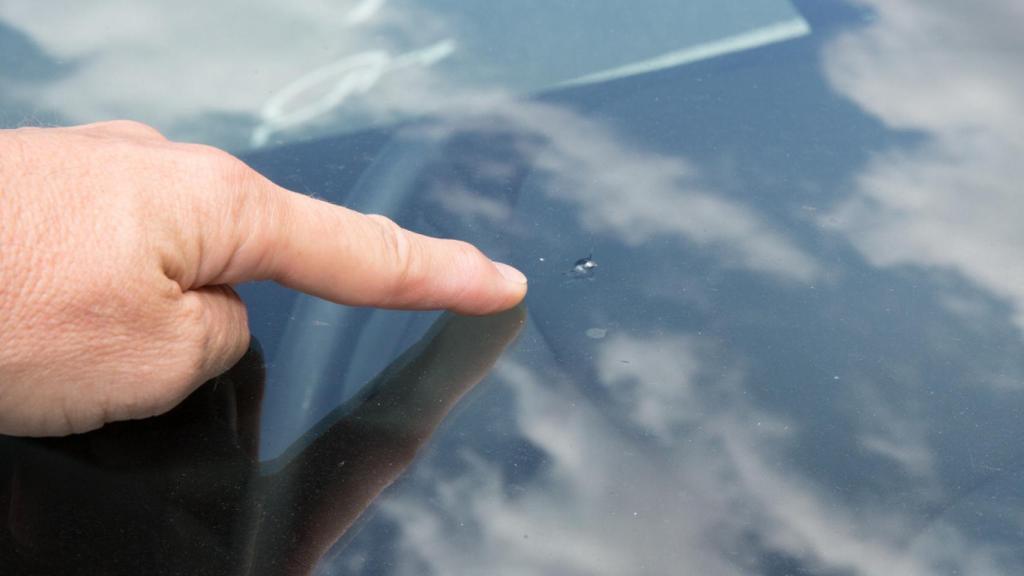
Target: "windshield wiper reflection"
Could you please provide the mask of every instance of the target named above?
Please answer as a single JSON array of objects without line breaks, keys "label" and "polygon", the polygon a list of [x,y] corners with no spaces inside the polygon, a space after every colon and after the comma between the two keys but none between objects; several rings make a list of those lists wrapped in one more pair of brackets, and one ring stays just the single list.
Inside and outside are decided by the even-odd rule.
[{"label": "windshield wiper reflection", "polygon": [[453,406],[486,375],[523,326],[526,311],[521,307],[499,315],[475,318],[446,315],[419,342],[389,366],[355,398],[335,410],[282,457],[262,468],[256,457],[257,431],[265,372],[262,358],[256,346],[229,372],[201,388],[172,412],[158,418],[110,425],[89,434],[53,439],[0,438],[0,565],[14,573],[193,574],[306,574],[361,514],[373,499],[400,475]]}]

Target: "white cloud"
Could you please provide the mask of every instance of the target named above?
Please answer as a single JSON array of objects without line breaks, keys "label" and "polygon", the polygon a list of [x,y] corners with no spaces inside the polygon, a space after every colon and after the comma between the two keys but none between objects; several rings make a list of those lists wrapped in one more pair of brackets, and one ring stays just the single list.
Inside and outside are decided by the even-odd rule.
[{"label": "white cloud", "polygon": [[[529,368],[505,361],[499,369],[503,379],[516,393],[520,433],[550,457],[550,470],[536,482],[542,485],[516,498],[509,498],[495,465],[477,456],[466,456],[472,465],[466,473],[451,480],[433,476],[439,499],[434,507],[421,498],[401,498],[385,503],[382,510],[403,528],[399,538],[399,574],[427,574],[610,575],[633,573],[669,574],[680,565],[698,573],[741,574],[717,556],[703,551],[712,545],[696,519],[709,516],[705,509],[715,505],[715,498],[678,498],[680,490],[693,490],[704,495],[715,495],[713,484],[696,489],[702,477],[685,480],[694,471],[651,456],[618,431],[602,423],[603,418],[568,386],[546,386]],[[449,516],[475,528],[473,539],[464,540],[447,537],[443,528]],[[422,472],[428,479],[439,471],[427,468]],[[572,402],[579,408],[567,413],[564,408]],[[416,527],[408,537],[404,526]]]},{"label": "white cloud", "polygon": [[607,339],[602,345],[596,361],[600,383],[608,389],[611,396],[640,428],[649,431],[666,445],[676,439],[676,430],[685,425],[699,420],[701,407],[694,396],[697,376],[701,364],[699,360],[700,348],[693,339],[685,337],[664,337],[646,340],[640,340],[619,333]]},{"label": "white cloud", "polygon": [[[0,8],[0,18],[27,33],[50,54],[78,63],[69,76],[42,86],[20,87],[23,97],[81,122],[125,116],[155,124],[173,138],[209,140],[218,129],[199,121],[211,114],[236,115],[242,124],[255,123],[249,143],[259,145],[285,133],[284,138],[354,122],[384,122],[414,113],[444,114],[451,130],[485,119],[535,137],[537,146],[527,151],[531,164],[555,179],[546,189],[555,198],[574,202],[582,224],[588,230],[613,235],[636,247],[658,236],[675,237],[719,253],[724,264],[808,283],[820,272],[816,261],[751,209],[700,185],[698,171],[683,159],[646,152],[625,141],[605,126],[553,105],[515,100],[499,89],[464,85],[432,67],[460,49],[451,39],[450,24],[424,10],[373,0],[307,0],[285,4],[268,0],[245,3],[143,3],[115,0],[84,3],[67,0],[58,2],[6,1]],[[447,200],[448,208],[477,210],[477,216],[496,214],[494,205],[487,207],[464,196]]]},{"label": "white cloud", "polygon": [[658,237],[675,238],[715,253],[725,266],[750,270],[800,282],[810,282],[821,274],[821,265],[777,228],[765,221],[756,211],[701,183],[699,171],[684,158],[661,155],[641,149],[605,126],[566,109],[542,103],[510,100],[496,93],[478,93],[463,100],[456,99],[442,128],[435,128],[438,138],[462,129],[506,129],[523,136],[520,152],[527,156],[530,165],[552,180],[541,188],[553,199],[570,202],[584,230],[610,235],[635,248]]},{"label": "white cloud", "polygon": [[[916,518],[905,511],[841,499],[809,471],[791,465],[785,455],[799,433],[786,419],[755,407],[746,392],[743,373],[712,379],[699,360],[713,348],[693,335],[670,334],[641,338],[622,336],[600,344],[595,363],[603,383],[676,381],[682,390],[665,402],[661,421],[673,423],[701,414],[696,427],[670,444],[649,442],[624,429],[579,390],[531,357],[531,368],[506,357],[496,370],[501,387],[514,398],[515,431],[547,456],[540,472],[510,493],[499,464],[464,447],[465,470],[457,472],[422,461],[411,479],[419,489],[385,497],[379,510],[398,528],[395,574],[514,574],[518,575],[575,574],[674,574],[685,568],[686,573],[724,575],[757,573],[762,551],[792,557],[807,569],[867,576],[916,576],[956,570],[973,574],[1012,574],[1020,571],[997,550],[940,517],[922,534]],[[880,428],[872,416],[864,416],[850,433]],[[618,354],[643,351],[643,361],[621,366]],[[627,407],[622,412],[643,426],[647,415]],[[658,387],[663,398],[667,384]]]},{"label": "white cloud", "polygon": [[436,191],[431,195],[431,199],[446,211],[471,219],[482,219],[488,221],[502,221],[509,218],[511,211],[510,207],[501,201],[489,198],[476,194],[462,186],[448,185],[442,190]]},{"label": "white cloud", "polygon": [[[170,136],[188,138],[190,133],[174,134],[173,129],[211,113],[235,114],[255,119],[268,99],[311,71],[371,50],[395,57],[409,50],[426,47],[444,38],[438,20],[404,5],[398,10],[380,0],[307,0],[285,3],[263,0],[255,2],[204,2],[193,0],[174,3],[150,3],[121,0],[36,2],[16,0],[0,4],[0,19],[30,35],[49,55],[77,64],[69,76],[44,86],[24,86],[20,91],[25,98],[57,110],[77,123],[124,116],[145,121],[171,132]],[[18,85],[4,88],[18,94]]]},{"label": "white cloud", "polygon": [[826,217],[876,266],[910,265],[955,271],[1015,307],[1017,324],[1024,330],[1024,231],[1019,218],[1024,212],[1024,198],[1020,186],[1024,176],[1024,75],[1018,74],[1024,39],[1019,30],[1024,5],[1013,0],[977,3],[904,0],[867,2],[877,13],[877,19],[868,26],[844,34],[827,48],[824,61],[829,79],[840,92],[893,128],[923,131],[927,143],[877,155],[856,179],[856,193]]}]

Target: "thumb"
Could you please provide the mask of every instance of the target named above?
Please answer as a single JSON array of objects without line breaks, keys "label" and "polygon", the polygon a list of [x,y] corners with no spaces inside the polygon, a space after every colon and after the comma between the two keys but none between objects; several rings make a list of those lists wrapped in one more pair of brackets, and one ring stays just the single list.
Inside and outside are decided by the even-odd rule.
[{"label": "thumb", "polygon": [[200,343],[195,353],[194,362],[195,369],[193,380],[193,389],[210,379],[223,373],[240,360],[248,348],[250,341],[246,307],[240,296],[228,285],[213,285],[187,291],[183,295],[182,305],[186,316],[197,319],[191,323],[191,330],[196,331],[191,341]]},{"label": "thumb", "polygon": [[[176,328],[175,345],[160,352],[161,358],[154,359],[149,363],[161,369],[141,381],[130,381],[137,391],[108,387],[103,421],[114,421],[145,418],[165,413],[178,404],[205,382],[223,373],[240,360],[248,347],[250,338],[245,304],[230,286],[216,285],[186,291],[182,293],[171,313],[173,320],[168,323]],[[97,422],[86,427],[93,428],[104,422]]]}]

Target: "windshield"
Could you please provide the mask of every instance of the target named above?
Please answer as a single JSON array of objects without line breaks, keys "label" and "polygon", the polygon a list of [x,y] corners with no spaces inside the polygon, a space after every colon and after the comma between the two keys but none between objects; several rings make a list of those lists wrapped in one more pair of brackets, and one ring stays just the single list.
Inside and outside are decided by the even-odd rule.
[{"label": "windshield", "polygon": [[[1024,569],[1024,453],[1024,237],[1020,158],[1024,150],[1021,9],[1016,2],[763,1],[363,1],[236,5],[6,2],[0,9],[0,95],[6,126],[130,117],[152,123],[171,137],[226,146],[280,185],[364,211],[383,213],[417,232],[468,240],[531,278],[526,307],[490,320],[345,308],[267,284],[241,286],[257,346],[241,364],[166,417],[107,428],[85,438],[48,442],[6,439],[0,486],[11,519],[2,550],[30,563],[102,524],[132,527],[120,540],[84,539],[79,548],[149,567],[211,556],[239,573],[402,574],[1018,574]],[[63,475],[87,479],[66,499],[45,490]]]},{"label": "windshield", "polygon": [[594,82],[658,69],[806,34],[807,24],[785,0],[759,2],[646,0],[629,4],[538,0],[484,4],[459,0],[428,1],[343,0],[282,3],[128,2],[8,2],[0,11],[4,125],[78,123],[125,116],[153,124],[171,138],[203,142],[239,150],[355,130],[499,96],[532,94],[570,83]]}]

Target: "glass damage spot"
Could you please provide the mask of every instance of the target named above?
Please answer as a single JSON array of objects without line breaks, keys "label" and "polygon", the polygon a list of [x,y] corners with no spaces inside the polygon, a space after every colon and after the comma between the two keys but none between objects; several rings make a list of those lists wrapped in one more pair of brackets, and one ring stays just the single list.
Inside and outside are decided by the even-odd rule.
[{"label": "glass damage spot", "polygon": [[589,278],[593,276],[598,265],[593,259],[591,254],[586,257],[578,260],[574,264],[568,275],[574,278]]}]

